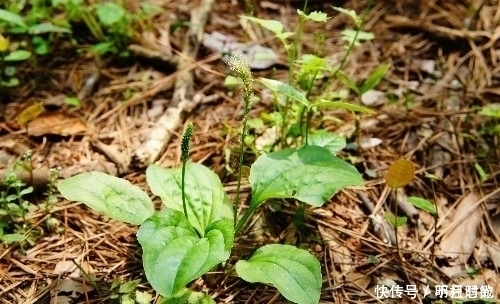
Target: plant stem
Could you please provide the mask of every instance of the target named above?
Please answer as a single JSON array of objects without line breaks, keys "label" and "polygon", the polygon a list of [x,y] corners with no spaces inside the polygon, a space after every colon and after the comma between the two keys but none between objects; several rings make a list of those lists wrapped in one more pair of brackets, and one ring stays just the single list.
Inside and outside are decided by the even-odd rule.
[{"label": "plant stem", "polygon": [[247,209],[240,220],[236,223],[235,230],[235,235],[241,230],[251,216],[254,212],[258,206],[258,205],[253,207],[253,202],[254,201],[250,202],[249,208]]},{"label": "plant stem", "polygon": [[240,138],[240,146],[238,166],[238,176],[237,181],[236,196],[233,214],[234,212],[234,223],[236,224],[237,219],[240,200],[240,193],[242,174],[242,169],[244,157],[244,142],[247,130],[247,116],[246,114],[243,120],[242,132]]},{"label": "plant stem", "polygon": [[431,248],[431,263],[434,264],[435,258],[435,243],[437,235],[437,226],[439,217],[437,205],[436,200],[437,202],[434,186],[434,182],[435,181],[431,180],[431,185],[434,196],[434,201],[435,213],[433,214],[434,222],[433,240]]},{"label": "plant stem", "polygon": [[182,198],[183,210],[185,215],[189,222],[189,220],[187,210],[185,192],[185,176],[186,160],[183,160],[182,163],[181,185],[181,192]]},{"label": "plant stem", "polygon": [[244,61],[241,57],[234,56],[230,60],[228,64],[231,70],[237,74],[242,79],[244,88],[243,89],[244,112],[242,119],[242,132],[240,138],[240,146],[238,168],[238,173],[236,195],[235,201],[233,209],[234,219],[233,219],[235,226],[237,221],[240,202],[240,194],[242,174],[242,170],[244,155],[245,139],[247,131],[247,126],[248,116],[250,111],[253,94],[253,79],[249,63]]},{"label": "plant stem", "polygon": [[395,234],[396,250],[398,259],[401,260],[399,245],[398,236],[398,225],[397,221],[398,217],[397,215],[398,211],[398,205],[397,192],[398,188],[397,187],[394,191],[395,200],[394,221],[393,225],[394,225]]},{"label": "plant stem", "polygon": [[[299,131],[302,136],[303,133],[303,118],[306,108],[305,106],[302,106],[300,111],[299,118]],[[318,74],[318,72],[316,72],[308,85],[306,96],[305,96],[308,101],[315,81]],[[306,131],[305,135],[306,139],[305,145],[307,145],[307,138],[309,126],[309,125],[306,121]],[[309,114],[310,108],[307,108],[308,116]]]},{"label": "plant stem", "polygon": [[321,89],[321,91],[325,91],[328,86],[333,80],[337,73],[344,68],[348,58],[353,49],[362,27],[367,14],[371,6],[372,6],[373,0],[369,0],[369,1],[366,7],[361,16],[361,20],[362,20],[361,24],[357,25],[355,35],[352,41],[349,45],[343,57],[339,66],[337,67],[328,81],[325,81]]}]

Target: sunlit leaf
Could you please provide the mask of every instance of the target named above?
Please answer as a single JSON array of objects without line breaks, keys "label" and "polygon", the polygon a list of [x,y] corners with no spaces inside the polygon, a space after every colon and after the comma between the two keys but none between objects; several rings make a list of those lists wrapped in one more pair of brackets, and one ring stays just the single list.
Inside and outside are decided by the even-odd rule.
[{"label": "sunlit leaf", "polygon": [[26,239],[26,237],[25,235],[17,233],[13,233],[15,234],[6,234],[0,235],[0,241],[2,241],[8,244],[24,241],[22,240]]},{"label": "sunlit leaf", "polygon": [[346,147],[346,142],[345,138],[339,135],[331,133],[325,130],[320,130],[309,135],[308,144],[323,147],[329,150],[332,155],[335,155]]},{"label": "sunlit leaf", "polygon": [[325,13],[318,11],[314,11],[308,14],[305,14],[302,10],[298,9],[297,10],[298,15],[302,17],[305,20],[311,20],[317,22],[326,22],[329,18],[326,13]]},{"label": "sunlit leaf", "polygon": [[169,298],[165,298],[160,301],[159,304],[216,304],[212,297],[202,292],[195,291],[188,288],[183,288],[175,297]]},{"label": "sunlit leaf", "polygon": [[362,22],[361,18],[357,15],[356,11],[347,9],[340,7],[338,7],[332,6],[332,8],[341,13],[351,18],[356,25],[358,26]]},{"label": "sunlit leaf", "polygon": [[489,177],[488,175],[482,167],[476,162],[474,165],[476,170],[478,173],[480,177],[480,181],[482,182],[486,181]]},{"label": "sunlit leaf", "polygon": [[195,230],[182,212],[170,208],[166,208],[146,220],[139,229],[137,236],[143,252],[143,263],[146,276],[149,282],[158,293],[165,297],[175,297],[190,282],[204,274],[216,265],[229,258],[234,238],[234,225],[232,219],[225,219],[211,223],[204,232],[205,237],[199,237]]},{"label": "sunlit leaf", "polygon": [[294,198],[314,206],[321,206],[331,197],[340,190],[348,186],[358,186],[363,184],[363,179],[355,167],[335,156],[325,148],[317,146],[305,146],[295,149],[285,149],[260,156],[251,167],[249,180],[252,187],[252,197],[251,208],[254,208],[266,199],[275,198]]},{"label": "sunlit leaf", "polygon": [[363,106],[358,105],[346,102],[334,101],[330,101],[322,99],[321,102],[314,104],[315,107],[325,107],[332,108],[345,109],[353,112],[357,112],[369,114],[376,114],[376,112],[370,109]]},{"label": "sunlit leaf", "polygon": [[21,61],[28,59],[31,57],[31,52],[24,50],[17,50],[11,52],[4,57],[3,60],[8,62]]},{"label": "sunlit leaf", "polygon": [[109,3],[100,3],[96,5],[96,12],[100,22],[105,25],[109,26],[113,25],[121,20],[127,13],[125,9],[121,6],[115,3],[107,2]]},{"label": "sunlit leaf", "polygon": [[425,199],[417,197],[408,197],[407,199],[409,203],[418,208],[423,210],[432,215],[433,215],[437,214],[435,205],[429,201]]},{"label": "sunlit leaf", "polygon": [[132,224],[141,224],[154,213],[154,205],[148,195],[138,187],[130,183],[129,181],[100,172],[91,171],[73,176],[58,183],[58,189],[64,198],[73,201],[78,201],[82,202],[90,208],[111,218],[124,222]]},{"label": "sunlit leaf", "polygon": [[12,12],[8,11],[4,9],[0,9],[0,20],[7,21],[5,22],[10,23],[19,26],[23,28],[27,28],[27,26],[21,16]]},{"label": "sunlit leaf", "polygon": [[245,16],[240,16],[240,18],[246,19],[253,22],[258,24],[277,35],[283,33],[283,25],[280,21],[274,20],[269,20],[261,19],[253,17]]},{"label": "sunlit leaf", "polygon": [[321,291],[322,281],[321,267],[319,261],[306,250],[296,248],[295,246],[276,244],[271,244],[260,248],[247,260],[241,260],[236,263],[236,271],[239,276],[246,281],[252,283],[257,282],[271,284],[278,289],[283,296],[290,301],[301,304],[315,304],[319,303]]},{"label": "sunlit leaf", "polygon": [[[186,207],[188,214],[188,218],[191,224],[202,236],[207,226],[223,217],[227,217],[232,218],[232,209],[225,199],[225,193],[221,182],[218,176],[210,169],[200,164],[187,162],[185,171]],[[154,194],[159,196],[165,206],[183,212],[182,193],[181,183],[182,175],[182,167],[166,169],[156,165],[152,165],[147,168],[146,173],[147,182]]]},{"label": "sunlit leaf", "polygon": [[415,170],[414,165],[411,161],[404,159],[399,159],[390,166],[387,172],[386,177],[386,182],[388,186],[395,189],[398,188],[403,187],[409,183],[413,179]]},{"label": "sunlit leaf", "polygon": [[360,92],[362,94],[363,94],[369,90],[374,88],[382,79],[390,68],[390,64],[383,64],[379,66],[370,74],[361,87]]},{"label": "sunlit leaf", "polygon": [[283,82],[271,79],[263,78],[259,78],[259,81],[274,92],[277,93],[285,95],[287,97],[299,102],[305,106],[307,107],[309,104],[309,102],[303,94],[291,86]]},{"label": "sunlit leaf", "polygon": [[55,25],[49,22],[45,22],[43,23],[39,23],[30,27],[28,30],[28,33],[33,35],[37,35],[45,33],[71,33],[70,29],[58,26]]},{"label": "sunlit leaf", "polygon": [[496,118],[500,118],[500,103],[491,103],[482,107],[481,110],[478,114],[482,115]]},{"label": "sunlit leaf", "polygon": [[407,217],[397,217],[390,213],[386,213],[385,216],[386,219],[392,227],[400,227],[406,224],[407,220]]}]

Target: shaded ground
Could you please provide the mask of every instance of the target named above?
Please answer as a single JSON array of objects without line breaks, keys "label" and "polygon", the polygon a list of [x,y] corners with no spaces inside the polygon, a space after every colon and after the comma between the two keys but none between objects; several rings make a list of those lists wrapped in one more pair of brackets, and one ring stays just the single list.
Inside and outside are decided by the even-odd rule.
[{"label": "shaded ground", "polygon": [[[386,299],[376,299],[376,285],[417,285],[419,290],[417,299],[403,298],[406,303],[433,302],[436,297],[432,294],[423,299],[425,286],[434,291],[435,285],[492,286],[494,298],[500,298],[500,201],[498,181],[499,164],[498,133],[494,133],[495,121],[478,113],[483,106],[499,101],[500,89],[500,7],[493,1],[458,4],[454,1],[386,1],[375,3],[368,13],[364,30],[374,33],[375,39],[353,50],[345,69],[350,76],[362,81],[380,63],[391,62],[392,68],[376,89],[384,93],[372,106],[378,113],[374,116],[360,115],[361,132],[357,142],[382,142],[342,153],[359,169],[366,181],[365,188],[343,191],[322,208],[307,208],[305,215],[306,234],[299,233],[293,222],[296,203],[286,202],[278,212],[266,206],[260,210],[249,228],[236,241],[233,259],[245,257],[262,244],[280,242],[308,247],[322,262],[324,277],[322,301],[326,303],[391,302]],[[43,200],[43,186],[48,172],[45,168],[61,167],[62,178],[92,169],[121,176],[146,189],[143,167],[138,169],[133,157],[173,98],[175,78],[183,72],[161,59],[136,55],[127,60],[95,60],[88,56],[57,52],[34,68],[25,67],[21,71],[22,86],[1,96],[0,138],[3,170],[28,147],[34,150],[33,161],[40,175],[34,200]],[[118,277],[125,281],[140,278],[139,290],[150,291],[141,269],[140,251],[135,238],[136,228],[104,218],[81,205],[60,200],[51,209],[50,216],[60,221],[60,234],[46,226],[47,212],[41,207],[28,215],[40,237],[23,251],[17,245],[3,246],[0,255],[0,303],[49,303],[69,274],[59,267],[74,267],[73,260],[92,276],[101,290],[102,301],[108,302],[110,283]],[[228,172],[224,150],[233,148],[241,113],[240,99],[225,88],[223,82],[228,69],[218,56],[202,46],[189,69],[195,74],[194,93],[204,93],[203,101],[185,118],[195,123],[192,159],[212,167],[224,182],[228,192],[233,195],[235,177]],[[395,201],[405,201],[404,197],[395,198],[385,186],[384,176],[388,166],[401,157],[412,160],[417,167],[416,178],[404,190],[406,194],[436,201],[439,213],[437,234],[433,234],[434,219],[423,211],[407,210],[409,224],[399,229],[400,260],[375,227],[382,224],[366,210],[367,201],[383,212]],[[258,284],[249,285],[234,276],[215,271],[192,283],[194,288],[208,292],[220,303],[284,303],[275,289]],[[154,40],[138,34],[138,45],[182,51],[183,37],[181,30],[170,36],[161,35],[177,20],[188,20],[194,4],[165,1],[166,14],[155,20]],[[333,61],[340,59],[345,49],[339,32],[352,26],[348,19],[333,12],[329,6],[312,3],[312,7],[336,16],[325,24],[308,26],[304,30],[304,52],[312,51],[315,31],[324,33],[325,42],[322,54]],[[29,138],[17,121],[17,115],[32,100],[43,101],[51,114],[49,129],[62,122],[64,131],[80,127],[86,135],[60,136],[61,132],[42,132],[33,127]],[[244,5],[221,0],[216,4],[204,32],[220,31],[246,41],[250,33],[242,30],[237,15],[245,12]],[[258,17],[281,20],[289,30],[297,27],[295,7],[284,1],[262,2],[253,8]],[[344,111],[327,111],[324,115],[337,118],[326,123],[326,129],[353,138],[356,117]],[[178,133],[173,133],[170,144],[156,162],[167,168],[179,164]],[[82,107],[76,110],[60,102],[61,97],[80,94],[90,76],[98,82],[84,97]],[[286,80],[287,64],[277,64],[274,69],[255,70],[256,75]],[[78,303],[97,303],[101,301],[96,291],[89,291],[80,297]],[[251,112],[251,118],[270,110],[270,102],[264,98]],[[363,1],[348,1],[341,6],[361,12],[367,5]],[[264,33],[261,42],[281,53],[280,45]],[[476,165],[489,175],[482,181]],[[335,81],[329,89],[336,90],[345,86]],[[431,252],[438,254],[435,263],[431,262]],[[433,181],[425,175],[434,174],[438,178]],[[81,280],[82,274],[76,269],[76,277]],[[92,289],[88,282],[82,290]],[[258,96],[263,88],[256,87]]]}]

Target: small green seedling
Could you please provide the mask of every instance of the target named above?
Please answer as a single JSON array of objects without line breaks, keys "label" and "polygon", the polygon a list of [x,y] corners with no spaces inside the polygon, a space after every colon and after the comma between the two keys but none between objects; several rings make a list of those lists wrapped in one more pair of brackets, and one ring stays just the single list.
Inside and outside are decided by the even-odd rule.
[{"label": "small green seedling", "polygon": [[436,205],[431,202],[425,199],[418,197],[408,197],[407,199],[409,203],[418,208],[434,216],[437,214]]},{"label": "small green seedling", "polygon": [[490,134],[500,134],[500,104],[498,103],[491,103],[482,107],[478,114],[484,116],[491,118],[492,121],[494,125],[491,127],[492,126],[485,127],[482,131],[483,133]]},{"label": "small green seedling", "polygon": [[109,297],[118,303],[123,304],[149,304],[153,298],[151,294],[137,290],[137,288],[141,281],[140,279],[126,282],[122,283],[120,278],[116,278],[113,282],[111,286],[110,290],[113,294]]},{"label": "small green seedling", "polygon": [[[0,241],[10,244],[19,242],[22,243],[25,241],[33,245],[34,241],[31,235],[24,235],[30,229],[27,217],[28,212],[32,206],[25,198],[28,195],[33,192],[33,188],[22,181],[16,173],[17,168],[27,166],[23,161],[19,161],[12,167],[12,171],[8,172],[5,178],[1,183],[2,190],[0,192]],[[30,161],[25,159],[24,161]]]},{"label": "small green seedling", "polygon": [[[372,113],[371,110],[335,99],[311,98],[310,94],[316,79],[325,72],[326,61],[312,55],[302,57],[302,74],[301,87],[306,93],[301,92],[290,85],[276,80],[261,78],[260,82],[287,100],[283,112],[272,117],[279,123],[279,115],[284,126],[287,119],[288,100],[304,109],[307,116],[306,143],[259,156],[250,167],[248,179],[251,187],[251,200],[248,208],[240,217],[240,187],[244,169],[243,159],[248,126],[248,119],[253,99],[253,78],[248,64],[238,57],[231,57],[228,64],[239,81],[231,80],[232,84],[241,83],[243,87],[243,99],[244,103],[238,155],[238,184],[234,203],[230,202],[218,176],[207,167],[189,161],[189,142],[193,126],[189,125],[181,141],[182,155],[182,167],[165,169],[153,164],[146,170],[146,178],[152,193],[161,198],[165,208],[156,212],[153,203],[146,193],[124,180],[97,172],[84,173],[61,181],[57,188],[66,199],[83,202],[91,208],[115,219],[140,226],[137,235],[143,254],[143,264],[146,277],[154,289],[162,296],[165,303],[184,303],[189,299],[194,299],[192,303],[215,303],[211,298],[187,288],[190,283],[220,263],[228,261],[236,234],[241,232],[254,212],[267,201],[290,199],[319,208],[344,187],[363,185],[363,179],[354,166],[335,156],[345,145],[345,140],[325,131],[317,131],[308,136],[309,122],[315,110],[324,107],[333,107]],[[321,267],[318,259],[306,250],[283,244],[268,244],[256,250],[249,259],[237,261],[234,267],[238,275],[246,281],[273,285],[287,300],[301,304],[315,304],[319,302],[322,283]],[[294,63],[297,49],[288,39],[294,34],[285,31],[281,22],[250,17],[241,17],[259,24],[271,31],[283,44],[289,56],[290,62]],[[320,12],[308,14],[299,12],[302,21],[310,20],[324,22],[327,16]],[[366,81],[372,84],[381,80],[374,76],[374,80]]]},{"label": "small green seedling", "polygon": [[31,53],[28,51],[20,49],[15,50],[11,50],[11,42],[0,34],[0,87],[14,87],[19,85],[19,80],[16,76],[17,72],[17,65],[21,62],[28,60],[31,56]]},{"label": "small green seedling", "polygon": [[480,164],[476,162],[474,165],[476,170],[478,172],[480,179],[481,184],[487,180],[488,180],[489,176]]}]

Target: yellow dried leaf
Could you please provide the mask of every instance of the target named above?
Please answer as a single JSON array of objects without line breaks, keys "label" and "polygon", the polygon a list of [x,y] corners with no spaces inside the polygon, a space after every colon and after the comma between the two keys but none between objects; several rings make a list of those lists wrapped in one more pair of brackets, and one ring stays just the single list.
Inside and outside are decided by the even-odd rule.
[{"label": "yellow dried leaf", "polygon": [[43,104],[42,102],[38,102],[24,109],[18,116],[18,120],[21,125],[25,125],[29,123],[39,116],[44,110]]},{"label": "yellow dried leaf", "polygon": [[8,39],[4,37],[0,34],[0,52],[3,52],[9,49],[10,43],[9,39]]},{"label": "yellow dried leaf", "polygon": [[386,182],[388,186],[395,189],[398,188],[403,187],[409,183],[413,178],[415,171],[414,165],[411,161],[404,159],[399,159],[390,166],[387,172],[386,177]]}]

